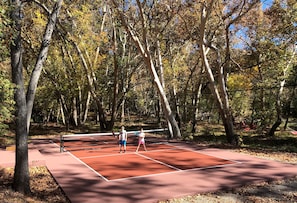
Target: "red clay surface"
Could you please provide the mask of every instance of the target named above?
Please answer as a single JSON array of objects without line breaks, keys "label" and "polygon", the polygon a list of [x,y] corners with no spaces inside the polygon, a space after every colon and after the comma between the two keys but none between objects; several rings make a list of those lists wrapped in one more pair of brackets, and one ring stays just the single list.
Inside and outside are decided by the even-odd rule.
[{"label": "red clay surface", "polygon": [[[119,179],[165,173],[191,169],[199,169],[208,167],[208,168],[220,166],[226,164],[234,164],[235,162],[211,156],[206,155],[190,150],[176,147],[172,145],[164,144],[154,144],[148,145],[150,151],[145,152],[133,153],[125,152],[127,153],[119,153],[119,148],[108,145],[106,146],[99,147],[94,150],[83,150],[70,152],[95,171],[106,181]],[[135,147],[129,146],[129,150],[134,149]]]},{"label": "red clay surface", "polygon": [[[236,188],[244,185],[266,181],[278,180],[297,176],[297,165],[282,163],[270,160],[258,158],[251,156],[226,150],[211,148],[194,147],[183,143],[171,143],[174,145],[193,152],[192,153],[202,154],[207,156],[230,161],[236,164],[226,164],[219,166],[188,170],[176,170],[173,172],[166,172],[141,176],[135,176],[132,178],[125,178],[115,179],[111,181],[105,181],[93,170],[76,157],[67,152],[61,153],[58,145],[49,140],[34,140],[30,146],[29,157],[30,165],[41,165],[45,164],[57,182],[69,198],[72,203],[79,203],[84,202],[93,203],[104,202],[137,203],[150,203],[177,197],[215,191],[219,190]],[[0,150],[0,167],[14,166],[15,154],[13,151],[8,151]],[[137,155],[133,151],[137,146],[130,146],[127,155],[118,154],[114,157],[122,157],[112,163],[115,164],[127,161],[124,157],[129,156],[133,156],[127,160],[132,161],[131,165],[135,165],[133,157]],[[148,152],[141,152],[140,156],[156,152],[150,152],[151,147]],[[171,160],[166,157],[167,165]],[[189,153],[183,150],[178,153]],[[201,162],[198,158],[196,162]],[[183,162],[179,163],[183,167]],[[117,171],[118,175],[122,172]]]},{"label": "red clay surface", "polygon": [[167,166],[152,161],[148,159],[142,157],[136,154],[120,154],[120,155],[100,157],[95,158],[83,159],[83,161],[96,171],[103,176],[108,180],[113,180],[117,179],[133,177],[138,176],[142,176],[161,173],[175,171]]},{"label": "red clay surface", "polygon": [[145,154],[144,155],[150,158],[163,162],[167,164],[175,167],[181,170],[195,169],[199,168],[214,167],[221,165],[230,164],[234,164],[235,162],[211,156],[210,156],[186,149],[171,149],[173,150],[155,151],[151,151]]}]

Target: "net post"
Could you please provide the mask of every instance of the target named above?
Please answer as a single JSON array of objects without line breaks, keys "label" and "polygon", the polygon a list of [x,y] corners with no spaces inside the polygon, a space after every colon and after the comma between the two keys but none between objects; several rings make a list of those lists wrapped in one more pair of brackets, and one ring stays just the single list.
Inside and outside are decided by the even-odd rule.
[{"label": "net post", "polygon": [[60,153],[64,152],[64,144],[63,135],[60,135]]}]

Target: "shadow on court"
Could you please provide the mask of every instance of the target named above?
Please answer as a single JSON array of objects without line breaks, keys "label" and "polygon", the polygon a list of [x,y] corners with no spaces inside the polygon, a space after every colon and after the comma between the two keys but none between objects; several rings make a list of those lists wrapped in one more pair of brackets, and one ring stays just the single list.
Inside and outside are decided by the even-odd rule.
[{"label": "shadow on court", "polygon": [[[171,169],[167,172],[155,173],[150,171],[157,171],[155,167],[163,164],[142,163],[139,159],[137,154],[133,153],[122,155],[117,154],[118,159],[111,160],[110,162],[104,159],[98,159],[98,170],[107,171],[112,170],[107,168],[103,170],[100,168],[109,167],[113,167],[117,169],[105,177],[118,177],[107,181],[100,177],[97,172],[79,159],[68,152],[60,153],[58,144],[43,141],[35,143],[34,147],[40,151],[46,162],[47,167],[65,193],[73,203],[80,202],[96,203],[99,202],[119,202],[123,203],[148,202],[155,202],[172,198],[194,194],[217,191],[223,189],[230,189],[244,185],[270,180],[275,180],[297,176],[297,166],[259,158],[218,149],[194,149],[182,144],[182,149],[177,148],[178,153],[167,152],[162,157],[159,153],[151,151],[139,153],[141,158],[148,160],[153,159],[161,162],[166,160],[166,164],[171,165],[182,170]],[[149,168],[145,169],[151,172],[150,175],[141,175],[125,178],[119,177],[120,174],[133,169],[137,170],[144,166]],[[222,165],[215,165],[215,167],[206,167],[202,163],[210,157],[212,157],[213,161],[221,160]],[[129,162],[124,168],[120,168],[118,163]],[[192,153],[204,155],[200,158],[190,156]],[[187,169],[187,164],[196,166],[194,169]],[[184,158],[177,156],[181,153]],[[176,148],[181,146],[175,143]],[[145,158],[146,153],[150,159]],[[180,163],[174,165],[175,161]],[[201,161],[202,166],[198,168]]]}]

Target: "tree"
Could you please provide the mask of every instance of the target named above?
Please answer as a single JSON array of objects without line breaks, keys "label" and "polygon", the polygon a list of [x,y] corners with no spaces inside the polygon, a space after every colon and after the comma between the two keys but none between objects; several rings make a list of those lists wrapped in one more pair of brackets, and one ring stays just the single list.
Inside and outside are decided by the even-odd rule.
[{"label": "tree", "polygon": [[[201,57],[208,77],[209,87],[217,103],[220,114],[225,130],[228,142],[232,144],[238,144],[237,136],[235,135],[233,123],[233,118],[229,102],[226,83],[226,76],[229,68],[230,60],[230,50],[229,31],[232,24],[241,18],[255,5],[260,1],[254,0],[239,4],[235,1],[225,5],[221,4],[214,0],[213,0],[209,2],[203,1],[201,3],[201,17],[199,39],[198,44],[199,42]],[[217,24],[218,30],[225,31],[225,37],[219,36],[220,34],[213,30],[209,30],[207,26],[211,21],[216,22],[220,22],[220,20],[211,15],[216,12],[216,9],[222,9],[221,13],[224,14],[220,17],[224,20],[224,25],[220,27],[220,23]],[[211,52],[214,60],[211,64],[209,58],[209,56]],[[217,79],[216,81],[214,75],[214,70],[217,75]],[[226,8],[225,14],[222,8]],[[225,44],[221,44],[223,40]],[[211,33],[208,36],[207,33]],[[212,69],[213,65],[215,69]]]},{"label": "tree", "polygon": [[277,79],[279,82],[279,86],[278,91],[276,95],[275,110],[276,108],[276,120],[272,126],[268,134],[270,136],[274,136],[276,130],[282,122],[282,118],[283,114],[282,107],[284,99],[284,88],[289,76],[289,70],[293,68],[293,67],[296,62],[295,58],[296,58],[296,26],[297,14],[296,16],[297,7],[296,9],[297,4],[287,0],[287,6],[282,6],[279,1],[275,1],[273,5],[265,12],[268,16],[271,21],[271,30],[266,33],[272,34],[272,41],[276,41],[276,46],[279,47],[275,58],[278,58],[277,69],[279,70]]},{"label": "tree", "polygon": [[[105,28],[107,12],[106,6],[102,4],[102,8],[95,11],[91,8],[96,8],[98,2],[85,2],[81,4],[73,4],[66,9],[66,17],[59,27],[59,30],[63,39],[66,43],[71,45],[73,49],[66,52],[71,61],[71,66],[82,68],[87,83],[88,89],[96,106],[97,114],[99,118],[100,126],[101,130],[110,130],[113,126],[116,107],[116,98],[111,102],[111,106],[113,106],[110,121],[107,120],[107,116],[104,100],[104,88],[101,88],[105,82],[107,86],[110,81],[104,76],[109,72],[108,63],[106,66],[106,70],[104,70],[104,63],[108,47],[105,47],[106,41],[108,40]],[[93,23],[99,21],[100,25]],[[101,50],[103,46],[106,50]],[[117,97],[117,93],[113,95]],[[65,49],[68,50],[69,46]],[[77,60],[71,60],[75,58]],[[81,77],[79,74],[77,77]]]},{"label": "tree", "polygon": [[18,0],[12,0],[11,3],[11,7],[13,8],[11,12],[11,16],[14,27],[13,28],[16,34],[11,44],[11,58],[12,76],[12,80],[16,87],[14,97],[16,104],[16,110],[15,114],[16,120],[16,160],[14,172],[14,188],[15,190],[24,194],[30,194],[29,172],[28,163],[28,147],[27,142],[28,138],[27,123],[27,111],[25,91],[24,87],[23,74],[22,49],[21,28],[22,28],[21,24],[22,2]]},{"label": "tree", "polygon": [[[171,110],[170,106],[168,101],[162,84],[156,70],[153,60],[152,55],[149,49],[150,46],[148,36],[148,20],[144,14],[144,6],[146,6],[146,2],[142,3],[138,0],[136,2],[136,7],[129,7],[133,10],[138,8],[138,18],[140,22],[140,36],[138,36],[137,31],[131,26],[131,22],[129,20],[120,8],[116,1],[112,1],[115,8],[118,12],[120,20],[127,31],[130,37],[135,44],[138,49],[139,53],[141,54],[154,82],[161,100],[165,116],[169,123],[169,130],[172,126],[172,132],[171,136],[177,138],[181,137],[180,130],[176,121],[175,116]],[[124,6],[129,6],[128,4]],[[137,21],[132,22],[134,23]],[[128,16],[131,17],[133,16]]]},{"label": "tree", "polygon": [[281,124],[283,115],[282,108],[284,105],[284,101],[288,100],[288,95],[292,95],[286,87],[287,80],[296,61],[295,60],[296,49],[294,44],[296,41],[296,27],[293,22],[296,22],[296,8],[294,8],[295,1],[287,1],[281,2],[275,0],[271,7],[264,10],[257,8],[252,10],[249,15],[247,15],[236,25],[236,29],[240,29],[245,37],[245,43],[243,48],[248,56],[242,58],[247,61],[246,64],[247,68],[250,67],[257,72],[250,77],[253,84],[251,88],[253,89],[252,120],[256,120],[260,131],[266,133],[265,131],[270,128],[268,135],[273,136],[276,130]]},{"label": "tree", "polygon": [[36,90],[40,76],[43,66],[44,61],[46,60],[50,43],[52,36],[56,23],[58,16],[63,0],[58,0],[54,5],[53,9],[49,16],[48,22],[44,33],[41,46],[39,52],[38,58],[37,58],[35,66],[31,75],[30,81],[28,87],[26,98],[27,106],[27,130],[29,130],[30,123],[31,117],[34,101]]},{"label": "tree", "polygon": [[47,56],[48,49],[58,14],[62,4],[62,0],[57,1],[54,5],[53,11],[50,15],[43,38],[38,58],[36,61],[35,67],[32,73],[26,97],[25,87],[24,83],[22,53],[23,52],[21,31],[22,33],[22,22],[23,4],[24,2],[16,0],[11,2],[12,11],[11,15],[13,23],[13,27],[16,34],[11,44],[11,56],[12,78],[13,81],[16,85],[15,95],[16,109],[16,160],[14,178],[14,189],[19,192],[26,194],[30,193],[29,173],[28,162],[28,137],[30,121],[36,89],[39,77],[42,69],[43,63]]}]

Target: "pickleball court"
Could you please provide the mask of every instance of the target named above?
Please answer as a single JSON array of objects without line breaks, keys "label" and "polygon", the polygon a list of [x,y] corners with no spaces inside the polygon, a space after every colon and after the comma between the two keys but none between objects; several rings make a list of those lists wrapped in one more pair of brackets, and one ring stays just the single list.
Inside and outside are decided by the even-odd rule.
[{"label": "pickleball court", "polygon": [[137,137],[130,135],[128,139],[127,150],[125,153],[119,153],[119,148],[116,137],[112,136],[98,136],[84,137],[74,140],[73,139],[68,142],[64,142],[63,149],[69,153],[92,170],[99,176],[106,181],[115,181],[121,179],[125,179],[148,176],[158,175],[166,173],[178,173],[179,171],[198,170],[209,168],[222,167],[232,164],[239,164],[237,162],[222,158],[203,154],[196,151],[172,144],[164,141],[156,143],[147,138],[146,144],[148,151],[143,151],[142,145],[138,153],[135,152],[137,145]]},{"label": "pickleball court", "polygon": [[[33,145],[34,149],[39,151],[43,157],[48,169],[72,203],[89,202],[87,203],[110,202],[133,203],[150,203],[177,197],[236,188],[244,185],[293,177],[297,176],[297,165],[283,163],[263,158],[258,158],[229,150],[193,145],[189,143],[157,138],[147,133],[147,152],[141,147],[139,153],[135,153],[138,139],[132,135],[128,137],[127,153],[119,153],[119,150],[116,137],[112,136],[100,137],[95,136],[91,138],[81,137],[77,140],[66,140],[62,149],[58,140],[35,140]],[[34,156],[30,156],[34,163],[40,159],[34,160]]]}]

